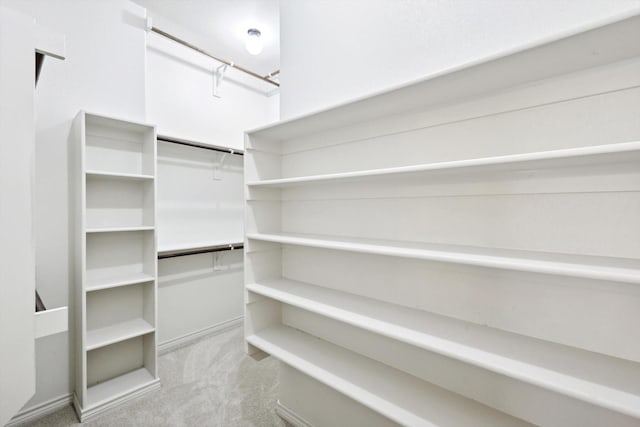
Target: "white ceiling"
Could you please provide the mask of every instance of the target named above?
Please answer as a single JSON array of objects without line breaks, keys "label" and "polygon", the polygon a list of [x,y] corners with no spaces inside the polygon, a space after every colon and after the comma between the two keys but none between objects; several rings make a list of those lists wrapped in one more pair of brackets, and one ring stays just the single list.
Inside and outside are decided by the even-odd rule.
[{"label": "white ceiling", "polygon": [[[148,13],[157,23],[160,19],[169,20],[197,35],[199,40],[187,40],[208,51],[215,56],[228,60],[257,73],[265,75],[280,68],[279,0],[132,0],[147,9]],[[258,28],[261,32],[264,45],[263,53],[256,56],[250,55],[243,46],[248,28]],[[207,46],[201,46],[204,40]]]}]

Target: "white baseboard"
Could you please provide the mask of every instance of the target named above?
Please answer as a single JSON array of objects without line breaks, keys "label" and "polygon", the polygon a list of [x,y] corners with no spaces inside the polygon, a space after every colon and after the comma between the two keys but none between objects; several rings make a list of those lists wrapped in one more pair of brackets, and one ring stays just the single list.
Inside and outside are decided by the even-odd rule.
[{"label": "white baseboard", "polygon": [[125,403],[127,403],[151,392],[158,390],[161,386],[160,379],[156,378],[148,383],[118,396],[116,398],[102,402],[88,408],[82,408],[75,392],[73,395],[73,404],[75,412],[82,423],[86,422]]},{"label": "white baseboard", "polygon": [[191,333],[159,343],[158,348],[158,354],[164,354],[173,351],[179,348],[192,343],[204,337],[212,335],[216,335],[237,327],[241,326],[243,322],[243,316],[241,316],[236,318],[225,321],[209,327],[207,327]]},{"label": "white baseboard", "polygon": [[295,412],[283,404],[278,400],[276,403],[276,414],[285,421],[295,427],[313,427],[313,425],[300,416]]},{"label": "white baseboard", "polygon": [[72,396],[70,393],[49,400],[44,402],[24,409],[14,416],[5,427],[12,427],[29,422],[32,422],[38,419],[55,412],[71,404],[72,400]]}]

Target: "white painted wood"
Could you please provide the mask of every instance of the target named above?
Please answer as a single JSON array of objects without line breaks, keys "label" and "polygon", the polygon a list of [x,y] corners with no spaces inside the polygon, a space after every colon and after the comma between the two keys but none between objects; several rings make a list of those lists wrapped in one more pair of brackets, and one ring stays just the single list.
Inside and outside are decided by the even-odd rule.
[{"label": "white painted wood", "polygon": [[386,183],[395,179],[410,178],[418,180],[428,179],[430,175],[442,180],[444,174],[458,175],[466,173],[486,173],[526,171],[543,169],[584,167],[601,164],[614,164],[637,163],[640,159],[640,141],[633,142],[587,147],[491,157],[477,159],[461,160],[428,164],[390,168],[290,178],[276,179],[248,182],[247,186],[274,187],[285,187],[309,184],[319,184],[327,182],[334,182],[345,183],[367,179],[375,183],[382,181]]},{"label": "white painted wood", "polygon": [[153,180],[155,176],[151,175],[129,174],[125,173],[103,172],[99,171],[86,171],[87,178],[94,177],[107,177],[117,179],[136,181],[139,180]]},{"label": "white painted wood", "polygon": [[[396,405],[409,405],[417,392],[405,397],[410,387],[398,384],[381,391],[367,383],[365,399],[341,380],[348,360],[362,368],[368,359],[380,364],[363,378],[388,369],[409,375],[422,387],[440,387],[452,393],[447,402],[463,411],[465,399],[536,425],[555,426],[636,425],[640,419],[638,311],[640,307],[640,193],[638,161],[640,133],[640,48],[630,41],[640,38],[640,15],[632,15],[555,40],[481,60],[373,96],[246,133],[245,192],[245,330],[248,353],[257,359],[271,353],[302,373],[281,379],[281,394],[291,408],[313,423],[332,425],[366,412],[356,405],[343,405],[332,414],[332,404],[322,400],[323,390],[299,379],[308,377],[361,403],[367,399],[385,399],[387,389],[395,391]],[[380,412],[386,403],[378,402],[369,409]]]},{"label": "white painted wood", "polygon": [[88,233],[113,233],[117,232],[140,231],[152,231],[156,228],[153,226],[140,225],[142,226],[119,226],[101,227],[97,227],[87,228],[86,231]]},{"label": "white painted wood", "polygon": [[78,323],[76,345],[76,387],[74,406],[82,421],[158,387],[156,334],[157,316],[157,282],[156,194],[155,173],[156,155],[155,128],[149,125],[88,113],[80,111],[76,120],[75,129],[78,156],[75,167],[79,184],[77,190],[77,253]]},{"label": "white painted wood", "polygon": [[133,285],[141,283],[150,282],[154,281],[154,276],[146,273],[133,273],[135,274],[125,275],[117,277],[110,277],[88,282],[86,286],[86,291],[89,292],[123,286]]},{"label": "white painted wood", "polygon": [[67,331],[68,329],[68,307],[58,307],[35,313],[35,338],[39,338]]},{"label": "white painted wood", "polygon": [[528,422],[535,425],[559,427],[569,425],[578,425],[586,427],[599,427],[603,425],[613,425],[623,427],[636,427],[637,418],[555,392],[524,382],[461,362],[456,359],[430,352],[378,334],[369,332],[316,314],[283,304],[282,320],[283,324],[311,335],[321,340],[326,341],[404,372],[422,380]]},{"label": "white painted wood", "polygon": [[635,260],[542,253],[485,248],[441,245],[435,244],[338,237],[333,238],[324,236],[283,233],[274,234],[248,233],[246,238],[277,243],[388,256],[412,258],[441,262],[544,274],[549,274],[597,280],[605,280],[640,284],[640,262]]},{"label": "white painted wood", "polygon": [[87,351],[89,351],[102,347],[150,333],[154,332],[154,328],[150,323],[143,319],[135,319],[119,323],[104,327],[87,331]]},{"label": "white painted wood", "polygon": [[284,405],[278,400],[276,403],[276,408],[275,410],[277,415],[291,425],[295,427],[310,427],[314,426],[296,413]]},{"label": "white painted wood", "polygon": [[35,65],[34,59],[36,25],[34,19],[0,6],[0,94],[0,131],[2,135],[0,143],[0,349],[0,426],[11,419],[35,392],[34,308],[35,288],[35,255],[33,225],[33,197],[35,132],[34,97]]},{"label": "white painted wood", "polygon": [[180,348],[194,343],[205,337],[209,337],[223,333],[240,326],[243,324],[244,316],[240,316],[240,317],[222,322],[218,324],[204,328],[194,332],[190,332],[184,335],[159,343],[158,348],[158,354],[160,355],[174,351]]},{"label": "white painted wood", "polygon": [[98,405],[126,393],[130,393],[131,391],[142,387],[152,382],[157,381],[151,373],[144,368],[140,368],[129,373],[94,386],[90,387],[88,391],[88,397],[89,407]]},{"label": "white painted wood", "polygon": [[[396,427],[401,426],[376,412],[370,410],[365,406],[351,399],[345,398],[345,395],[285,364],[280,363],[280,382],[288,385],[286,389],[281,388],[278,401],[292,412],[294,407],[297,418],[302,418],[302,413],[307,422],[314,426],[328,425],[337,426]],[[321,405],[316,396],[322,396]]]},{"label": "white painted wood", "polygon": [[14,416],[10,422],[5,425],[5,427],[13,427],[23,425],[26,423],[34,422],[48,415],[64,409],[70,405],[73,401],[72,394],[65,394],[29,408],[21,410],[19,413]]},{"label": "white painted wood", "polygon": [[425,312],[331,290],[291,280],[280,279],[247,285],[248,290],[291,305],[445,356],[562,394],[635,417],[640,417],[640,376],[636,364],[534,339]]},{"label": "white painted wood", "polygon": [[332,128],[337,128],[359,122],[372,121],[387,116],[440,105],[493,92],[539,80],[637,56],[640,52],[640,47],[634,43],[619,43],[620,40],[637,40],[640,36],[639,17],[637,14],[590,29],[576,29],[574,34],[563,34],[554,39],[541,40],[528,46],[519,46],[507,51],[436,72],[416,81],[409,82],[332,107],[285,120],[276,125],[266,126],[249,131],[257,136],[275,140],[313,133]]},{"label": "white painted wood", "polygon": [[256,334],[247,337],[248,342],[317,380],[324,383],[375,411],[402,425],[414,426],[465,425],[488,426],[503,426],[530,425],[516,419],[430,385],[404,373],[317,339],[288,327],[281,326],[266,329]]}]

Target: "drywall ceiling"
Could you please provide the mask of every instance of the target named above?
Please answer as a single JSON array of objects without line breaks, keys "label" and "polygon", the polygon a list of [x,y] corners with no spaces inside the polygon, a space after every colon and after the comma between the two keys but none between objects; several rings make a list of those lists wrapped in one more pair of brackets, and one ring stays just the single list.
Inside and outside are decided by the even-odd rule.
[{"label": "drywall ceiling", "polygon": [[[192,38],[198,40],[188,40],[218,57],[232,61],[263,76],[280,68],[279,0],[132,0],[136,3],[146,8],[155,23],[171,21],[184,29],[181,34],[175,34],[184,38]],[[264,47],[263,52],[256,56],[250,55],[245,49],[244,44],[246,33],[249,28],[257,28],[261,31]]]}]

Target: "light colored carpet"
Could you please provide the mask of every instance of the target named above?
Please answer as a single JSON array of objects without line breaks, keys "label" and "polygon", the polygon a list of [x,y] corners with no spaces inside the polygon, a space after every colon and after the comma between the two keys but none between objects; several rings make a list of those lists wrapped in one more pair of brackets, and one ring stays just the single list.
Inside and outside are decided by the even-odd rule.
[{"label": "light colored carpet", "polygon": [[[99,427],[146,426],[191,426],[254,427],[284,426],[283,421],[275,414],[276,394],[278,378],[278,362],[271,357],[257,362],[243,354],[243,328],[236,328],[222,334],[204,339],[159,357],[159,372],[162,388],[128,404],[121,406],[82,425]],[[73,408],[69,407],[27,425],[33,427],[74,426],[79,425]]]}]

